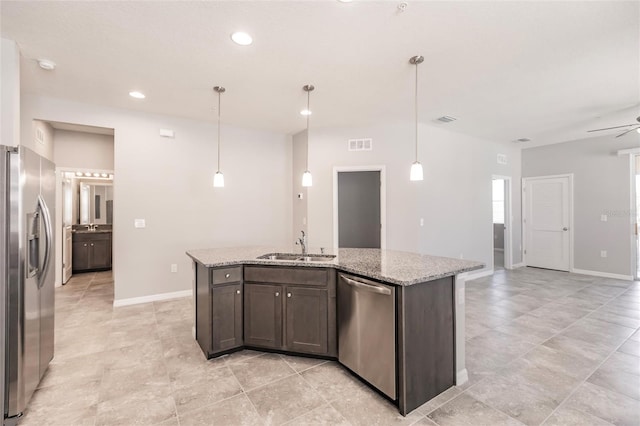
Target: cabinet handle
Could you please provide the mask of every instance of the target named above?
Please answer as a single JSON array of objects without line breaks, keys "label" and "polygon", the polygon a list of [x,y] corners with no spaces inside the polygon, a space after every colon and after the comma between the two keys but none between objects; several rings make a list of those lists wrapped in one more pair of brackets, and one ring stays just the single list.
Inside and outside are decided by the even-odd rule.
[{"label": "cabinet handle", "polygon": [[85,242],[84,247],[87,247],[87,244]]},{"label": "cabinet handle", "polygon": [[287,293],[287,297],[290,298],[292,297],[292,293]]},{"label": "cabinet handle", "polygon": [[94,246],[93,242],[92,244],[91,242],[91,246]]},{"label": "cabinet handle", "polygon": [[277,297],[281,294],[279,292],[275,292],[275,296]]},{"label": "cabinet handle", "polygon": [[229,272],[228,274],[227,272],[225,275],[225,278],[229,278],[230,276]]},{"label": "cabinet handle", "polygon": [[240,294],[240,290],[236,290],[236,294]]}]

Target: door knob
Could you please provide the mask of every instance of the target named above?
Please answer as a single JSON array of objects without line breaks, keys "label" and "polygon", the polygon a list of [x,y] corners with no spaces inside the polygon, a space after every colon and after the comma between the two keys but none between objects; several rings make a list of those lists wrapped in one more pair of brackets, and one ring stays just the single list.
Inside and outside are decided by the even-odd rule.
[{"label": "door knob", "polygon": [[567,227],[563,227],[563,231],[568,231],[568,228]]},{"label": "door knob", "polygon": [[292,293],[287,293],[287,297],[290,298],[292,297]]},{"label": "door knob", "polygon": [[230,276],[229,272],[228,274],[227,272],[225,275],[225,278],[229,278]]},{"label": "door knob", "polygon": [[278,297],[280,293],[279,292],[275,292],[275,296]]}]

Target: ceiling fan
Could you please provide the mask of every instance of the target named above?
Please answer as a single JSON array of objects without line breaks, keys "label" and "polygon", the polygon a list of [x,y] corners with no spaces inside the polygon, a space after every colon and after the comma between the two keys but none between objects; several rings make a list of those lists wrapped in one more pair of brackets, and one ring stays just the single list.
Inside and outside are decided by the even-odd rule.
[{"label": "ceiling fan", "polygon": [[624,131],[624,132],[617,135],[616,138],[620,137],[634,130],[637,130],[640,134],[640,116],[636,118],[637,123],[630,124],[605,128],[590,130],[587,132],[594,132],[608,130],[620,128],[631,127],[630,129]]}]

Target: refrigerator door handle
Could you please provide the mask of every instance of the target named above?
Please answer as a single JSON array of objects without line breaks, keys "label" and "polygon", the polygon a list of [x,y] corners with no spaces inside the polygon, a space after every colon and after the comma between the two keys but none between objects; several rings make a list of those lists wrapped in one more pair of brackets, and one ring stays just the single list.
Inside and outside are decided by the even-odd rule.
[{"label": "refrigerator door handle", "polygon": [[38,205],[42,212],[42,216],[45,228],[45,235],[46,239],[45,248],[45,253],[43,263],[40,274],[38,280],[38,286],[40,289],[44,285],[46,276],[48,272],[48,268],[50,261],[52,249],[52,244],[53,238],[51,220],[50,212],[43,197],[40,195],[38,195]]}]

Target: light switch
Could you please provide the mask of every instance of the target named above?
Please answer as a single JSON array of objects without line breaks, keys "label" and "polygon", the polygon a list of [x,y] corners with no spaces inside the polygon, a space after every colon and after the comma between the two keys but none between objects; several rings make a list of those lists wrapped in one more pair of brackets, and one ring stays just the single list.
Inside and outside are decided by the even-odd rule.
[{"label": "light switch", "polygon": [[174,138],[174,131],[170,129],[160,129],[160,131],[159,133],[161,137]]},{"label": "light switch", "polygon": [[145,219],[134,219],[134,227],[137,228],[145,228],[146,226],[146,224]]},{"label": "light switch", "polygon": [[176,264],[171,264],[170,271],[173,273],[177,273],[178,271],[178,265]]},{"label": "light switch", "polygon": [[420,218],[420,226],[423,227],[424,225],[424,218]]},{"label": "light switch", "polygon": [[603,222],[607,222],[608,220],[608,216],[606,214],[602,214],[600,220]]}]

